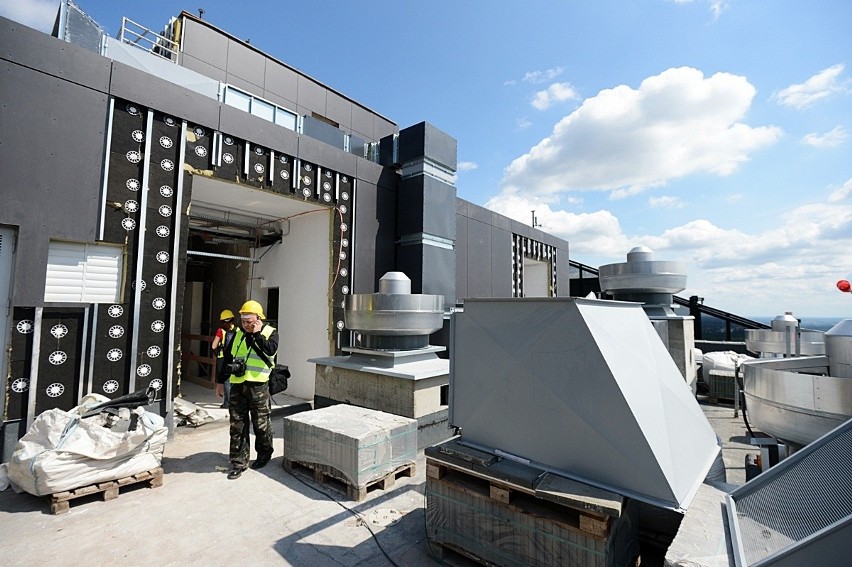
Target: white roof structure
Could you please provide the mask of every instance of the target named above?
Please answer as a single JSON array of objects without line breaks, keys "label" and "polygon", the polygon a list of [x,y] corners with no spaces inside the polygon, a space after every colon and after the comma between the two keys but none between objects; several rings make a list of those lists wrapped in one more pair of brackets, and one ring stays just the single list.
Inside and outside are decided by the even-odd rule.
[{"label": "white roof structure", "polygon": [[505,452],[580,481],[670,509],[685,510],[720,450],[713,430],[640,304],[586,299],[533,298],[527,299],[468,299],[453,324],[450,390],[450,423],[461,428],[461,440],[498,452]]}]

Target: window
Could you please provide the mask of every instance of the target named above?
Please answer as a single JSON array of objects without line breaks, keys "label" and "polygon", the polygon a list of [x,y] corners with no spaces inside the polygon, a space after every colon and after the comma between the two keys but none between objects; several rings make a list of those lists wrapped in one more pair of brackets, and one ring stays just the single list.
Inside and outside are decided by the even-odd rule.
[{"label": "window", "polygon": [[294,131],[297,131],[297,115],[290,111],[228,85],[224,90],[224,100],[225,104],[246,112],[250,113],[263,119]]},{"label": "window", "polygon": [[110,303],[118,301],[121,286],[122,262],[122,247],[114,245],[96,244],[85,244],[56,241],[51,241],[49,245],[44,302],[80,303]]}]

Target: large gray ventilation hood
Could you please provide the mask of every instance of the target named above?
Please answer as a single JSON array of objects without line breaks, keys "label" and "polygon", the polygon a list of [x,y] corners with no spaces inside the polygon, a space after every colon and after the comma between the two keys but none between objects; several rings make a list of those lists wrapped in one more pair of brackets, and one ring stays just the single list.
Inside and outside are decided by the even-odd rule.
[{"label": "large gray ventilation hood", "polygon": [[450,424],[461,428],[462,441],[527,460],[577,480],[669,509],[685,511],[719,451],[716,436],[640,304],[586,299],[551,298],[521,299],[466,299],[463,311],[453,317],[450,392]]}]

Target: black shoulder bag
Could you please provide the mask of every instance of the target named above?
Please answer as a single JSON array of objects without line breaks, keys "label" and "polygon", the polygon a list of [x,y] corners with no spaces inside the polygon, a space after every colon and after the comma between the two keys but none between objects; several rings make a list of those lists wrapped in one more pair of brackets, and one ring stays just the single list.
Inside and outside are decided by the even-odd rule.
[{"label": "black shoulder bag", "polygon": [[286,390],[288,386],[288,380],[291,374],[287,365],[276,364],[273,368],[272,363],[266,355],[260,351],[256,344],[253,341],[252,347],[258,355],[271,370],[269,377],[268,383],[270,395],[274,395]]}]

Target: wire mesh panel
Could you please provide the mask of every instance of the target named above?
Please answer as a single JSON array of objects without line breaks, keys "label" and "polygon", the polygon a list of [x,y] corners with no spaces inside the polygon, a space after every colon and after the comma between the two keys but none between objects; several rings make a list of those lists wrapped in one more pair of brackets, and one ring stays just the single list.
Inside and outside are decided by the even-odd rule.
[{"label": "wire mesh panel", "polygon": [[785,564],[818,565],[821,559],[843,556],[846,552],[836,546],[837,541],[852,542],[852,419],[773,468],[728,495],[728,514],[737,566],[778,565]]}]

